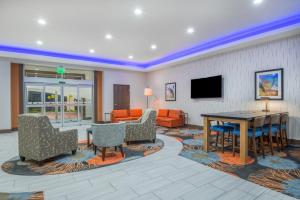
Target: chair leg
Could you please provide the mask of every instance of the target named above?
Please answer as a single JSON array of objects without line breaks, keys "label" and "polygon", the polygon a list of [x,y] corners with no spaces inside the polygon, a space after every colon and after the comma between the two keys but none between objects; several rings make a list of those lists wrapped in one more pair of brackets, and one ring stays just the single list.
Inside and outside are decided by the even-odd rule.
[{"label": "chair leg", "polygon": [[260,136],[260,145],[263,156],[264,159],[265,157],[264,145],[263,136]]},{"label": "chair leg", "polygon": [[102,161],[106,160],[105,159],[106,147],[102,147]]},{"label": "chair leg", "polygon": [[123,145],[121,145],[119,146],[121,153],[122,157],[124,157]]},{"label": "chair leg", "polygon": [[20,159],[22,162],[25,161],[25,157],[21,156],[20,155]]},{"label": "chair leg", "polygon": [[117,146],[113,147],[115,148],[115,151],[117,151]]},{"label": "chair leg", "polygon": [[97,147],[98,146],[94,145],[94,152],[96,156]]},{"label": "chair leg", "polygon": [[224,153],[224,132],[222,132],[221,137],[222,142],[221,140],[222,143],[222,153]]},{"label": "chair leg", "polygon": [[257,154],[256,141],[255,137],[252,137],[253,144],[253,148],[254,152],[255,160],[257,160]]}]

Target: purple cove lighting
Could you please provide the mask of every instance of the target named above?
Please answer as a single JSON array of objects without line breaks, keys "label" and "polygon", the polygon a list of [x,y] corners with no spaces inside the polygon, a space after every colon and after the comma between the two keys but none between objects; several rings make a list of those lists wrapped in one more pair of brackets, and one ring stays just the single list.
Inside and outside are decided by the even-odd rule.
[{"label": "purple cove lighting", "polygon": [[109,58],[92,57],[79,55],[64,53],[41,50],[27,48],[8,46],[4,45],[0,45],[0,51],[16,53],[34,55],[50,57],[58,58],[75,60],[93,62],[97,63],[114,65],[127,66],[143,68],[143,66],[141,63],[122,61],[123,60],[107,59]]},{"label": "purple cove lighting", "polygon": [[187,56],[205,51],[216,47],[224,45],[244,39],[245,39],[261,34],[276,30],[290,26],[298,24],[300,24],[300,14],[299,14],[289,17],[258,26],[228,35],[208,42],[202,43],[191,48],[186,49],[160,58],[156,60],[151,61],[144,64],[148,67],[161,64]]},{"label": "purple cove lighting", "polygon": [[35,55],[48,57],[52,57],[66,59],[91,62],[103,64],[117,65],[127,67],[148,68],[157,65],[161,64],[195,54],[217,47],[228,44],[255,36],[265,33],[288,27],[294,25],[300,24],[300,13],[295,15],[268,23],[244,30],[222,37],[212,40],[207,42],[201,43],[190,48],[179,51],[162,57],[158,59],[143,63],[139,62],[132,62],[113,59],[96,57],[85,56],[66,53],[62,53],[50,51],[33,49],[27,48],[10,46],[6,45],[0,45],[0,51],[7,52],[23,54]]}]

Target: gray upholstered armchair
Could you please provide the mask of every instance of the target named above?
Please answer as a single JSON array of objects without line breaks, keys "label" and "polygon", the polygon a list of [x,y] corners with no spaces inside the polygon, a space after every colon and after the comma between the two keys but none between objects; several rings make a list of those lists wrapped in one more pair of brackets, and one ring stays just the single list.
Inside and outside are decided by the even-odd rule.
[{"label": "gray upholstered armchair", "polygon": [[125,140],[126,142],[137,141],[141,141],[150,140],[155,143],[156,135],[156,111],[151,109],[147,109],[139,120],[140,121],[126,123],[126,136]]},{"label": "gray upholstered armchair", "polygon": [[100,124],[96,124],[92,125],[93,142],[95,154],[96,154],[97,148],[101,147],[102,157],[103,162],[105,160],[105,156],[106,148],[109,147],[115,147],[115,150],[118,146],[124,158],[123,145],[125,137],[125,122],[121,123]]},{"label": "gray upholstered armchair", "polygon": [[30,160],[34,160],[39,162],[65,153],[71,152],[75,155],[78,145],[78,131],[76,130],[59,131],[59,128],[54,128],[50,122],[48,117],[43,115],[29,114],[19,115],[19,127],[18,131],[19,153],[20,158],[23,162],[26,159]]}]

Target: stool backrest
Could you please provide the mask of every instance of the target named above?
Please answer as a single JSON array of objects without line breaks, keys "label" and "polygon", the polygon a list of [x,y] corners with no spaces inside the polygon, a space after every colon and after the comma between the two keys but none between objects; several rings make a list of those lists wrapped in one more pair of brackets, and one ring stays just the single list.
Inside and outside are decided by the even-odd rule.
[{"label": "stool backrest", "polygon": [[273,124],[280,124],[280,121],[281,117],[278,113],[278,115],[273,115],[272,114],[270,123]]},{"label": "stool backrest", "polygon": [[286,125],[288,120],[288,114],[282,114],[281,117],[280,122],[281,120],[281,125]]},{"label": "stool backrest", "polygon": [[254,128],[263,127],[265,123],[265,117],[257,117],[256,119],[255,117],[253,124]]}]

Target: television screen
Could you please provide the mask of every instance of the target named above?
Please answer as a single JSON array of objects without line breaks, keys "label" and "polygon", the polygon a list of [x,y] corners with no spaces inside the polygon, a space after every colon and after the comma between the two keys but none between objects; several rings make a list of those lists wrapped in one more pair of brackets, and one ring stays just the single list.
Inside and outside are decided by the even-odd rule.
[{"label": "television screen", "polygon": [[192,79],[191,82],[191,98],[221,98],[222,96],[222,76],[220,75],[218,76],[210,77],[198,79]]}]

